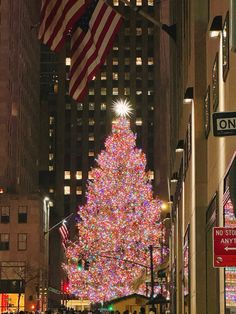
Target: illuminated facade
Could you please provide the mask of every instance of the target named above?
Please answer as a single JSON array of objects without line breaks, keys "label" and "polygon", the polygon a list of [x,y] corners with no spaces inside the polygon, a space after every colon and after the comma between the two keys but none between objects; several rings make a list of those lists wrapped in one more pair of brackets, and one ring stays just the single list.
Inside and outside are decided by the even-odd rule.
[{"label": "illuminated facade", "polygon": [[[235,30],[235,7],[234,1],[190,1],[174,1],[172,5],[173,18],[177,24],[177,44],[171,48],[172,81],[170,88],[170,97],[171,127],[170,131],[171,155],[171,174],[177,173],[178,180],[170,183],[170,190],[173,197],[172,213],[171,254],[171,268],[172,282],[171,301],[172,313],[205,313],[209,314],[224,313],[235,313],[236,307],[235,295],[236,291],[235,268],[213,268],[213,255],[212,232],[214,226],[236,226],[235,211],[236,185],[236,136],[218,137],[213,135],[212,112],[226,112],[235,111],[235,96],[236,65],[235,44],[236,37]],[[182,144],[182,149],[176,150],[177,143]],[[219,22],[214,25],[213,21]]]}]

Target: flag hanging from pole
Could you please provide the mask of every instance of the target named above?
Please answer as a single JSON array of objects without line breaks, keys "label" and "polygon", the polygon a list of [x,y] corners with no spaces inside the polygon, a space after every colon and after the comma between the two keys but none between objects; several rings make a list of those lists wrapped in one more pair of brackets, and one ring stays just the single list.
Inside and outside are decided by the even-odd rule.
[{"label": "flag hanging from pole", "polygon": [[62,240],[62,244],[65,250],[66,247],[66,244],[69,239],[69,232],[67,227],[65,223],[61,223],[63,224],[59,227],[59,231],[61,235]]},{"label": "flag hanging from pole", "polygon": [[82,16],[91,0],[42,0],[41,10],[40,15],[40,25],[38,37],[43,43],[48,45],[52,51],[58,51],[63,44],[67,35],[70,30],[81,16]]},{"label": "flag hanging from pole", "polygon": [[92,80],[99,68],[104,62],[107,55],[113,44],[114,38],[119,30],[122,23],[121,15],[114,10],[102,0],[92,0],[85,12],[78,21],[73,29],[71,41],[71,59],[70,78],[69,89],[71,97],[77,101],[81,101],[87,89],[88,82]]}]

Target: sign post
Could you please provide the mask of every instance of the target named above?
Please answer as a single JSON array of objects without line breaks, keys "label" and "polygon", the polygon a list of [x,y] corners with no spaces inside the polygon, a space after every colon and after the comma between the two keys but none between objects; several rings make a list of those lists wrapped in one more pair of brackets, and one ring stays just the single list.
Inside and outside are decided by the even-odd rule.
[{"label": "sign post", "polygon": [[236,228],[218,227],[214,227],[213,230],[213,262],[213,266],[216,267],[229,267],[236,266]]}]

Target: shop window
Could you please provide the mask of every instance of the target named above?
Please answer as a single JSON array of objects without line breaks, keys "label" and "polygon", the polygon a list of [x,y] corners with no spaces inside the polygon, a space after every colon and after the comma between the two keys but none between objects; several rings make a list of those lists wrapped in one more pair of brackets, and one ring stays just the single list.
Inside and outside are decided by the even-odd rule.
[{"label": "shop window", "polygon": [[18,223],[27,223],[28,214],[28,210],[27,206],[19,206],[18,209]]},{"label": "shop window", "polygon": [[10,207],[6,206],[2,206],[1,209],[1,220],[0,222],[3,223],[9,223],[10,221]]},{"label": "shop window", "polygon": [[18,235],[17,242],[17,246],[19,251],[23,251],[27,249],[27,234],[23,233],[19,233]]},{"label": "shop window", "polygon": [[218,202],[218,196],[216,193],[207,210],[206,215],[206,272],[206,298],[207,302],[206,307],[206,313],[219,314],[219,273],[217,268],[213,268],[213,246],[212,235],[213,229],[217,224]]},{"label": "shop window", "polygon": [[10,245],[9,244],[9,240],[10,238],[9,233],[1,233],[0,236],[0,251],[4,251],[9,250]]},{"label": "shop window", "polygon": [[189,313],[190,311],[190,225],[188,225],[186,232],[185,231],[183,250],[183,283],[184,301],[184,311],[185,313]]},{"label": "shop window", "polygon": [[[236,228],[236,156],[230,168],[228,173],[225,178],[224,183],[224,202],[223,206],[224,210],[224,223],[225,227]],[[225,267],[224,272],[225,270],[225,313],[234,313],[231,311],[236,309],[236,301],[235,297],[236,293],[236,267]]]}]

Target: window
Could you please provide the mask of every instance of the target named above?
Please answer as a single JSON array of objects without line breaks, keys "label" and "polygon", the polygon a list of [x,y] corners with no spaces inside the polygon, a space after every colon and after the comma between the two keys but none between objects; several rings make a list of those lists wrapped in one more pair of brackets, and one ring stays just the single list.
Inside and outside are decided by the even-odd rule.
[{"label": "window", "polygon": [[130,35],[130,28],[125,28],[125,35]]},{"label": "window", "polygon": [[141,126],[142,124],[142,118],[137,118],[135,123],[137,126]]},{"label": "window", "polygon": [[49,171],[53,171],[54,169],[54,167],[53,166],[49,166],[48,169]]},{"label": "window", "polygon": [[185,300],[184,305],[186,313],[189,313],[190,305],[190,260],[190,226],[189,224],[185,233],[183,247],[183,286],[184,298]]},{"label": "window", "polygon": [[88,173],[88,179],[93,180],[93,177],[90,170]]},{"label": "window", "polygon": [[90,157],[94,157],[95,154],[94,151],[89,151],[88,156]]},{"label": "window", "polygon": [[95,110],[95,104],[91,102],[89,104],[89,110],[91,111]]},{"label": "window", "polygon": [[148,27],[148,35],[153,35],[154,33],[154,29],[152,27]]},{"label": "window", "polygon": [[66,103],[65,108],[67,110],[71,110],[71,104],[70,103]]},{"label": "window", "polygon": [[118,58],[113,58],[113,65],[118,65]]},{"label": "window", "polygon": [[27,206],[19,206],[18,209],[18,223],[27,223],[27,215],[28,217],[27,213],[28,209]]},{"label": "window", "polygon": [[92,142],[94,141],[94,135],[89,135],[89,141]]},{"label": "window", "polygon": [[142,34],[142,28],[141,27],[137,27],[136,30],[136,36],[141,36]]},{"label": "window", "polygon": [[112,94],[114,95],[118,95],[118,88],[116,87],[112,89]]},{"label": "window", "polygon": [[90,88],[89,91],[89,95],[94,95],[95,93],[94,88]]},{"label": "window", "polygon": [[125,58],[124,60],[124,64],[127,65],[131,64],[130,63],[130,58]]},{"label": "window", "polygon": [[71,175],[70,171],[66,170],[64,172],[64,179],[67,180],[71,179]]},{"label": "window", "polygon": [[70,186],[64,186],[64,195],[70,195]]},{"label": "window", "polygon": [[106,95],[107,93],[107,92],[106,88],[101,88],[101,95]]},{"label": "window", "polygon": [[113,0],[113,5],[115,6],[119,6],[119,0]]},{"label": "window", "polygon": [[82,171],[76,171],[76,180],[81,180],[82,178]]},{"label": "window", "polygon": [[118,73],[117,72],[113,72],[112,75],[112,79],[114,80],[118,80]]},{"label": "window", "polygon": [[0,251],[10,250],[9,249],[9,234],[7,233],[1,233],[0,236]]},{"label": "window", "polygon": [[107,75],[106,72],[101,72],[101,80],[106,80],[107,79]]},{"label": "window", "polygon": [[106,104],[105,103],[101,103],[101,111],[105,111],[106,109]]},{"label": "window", "polygon": [[130,80],[130,73],[129,72],[125,72],[125,80]]},{"label": "window", "polygon": [[17,239],[17,246],[19,251],[22,251],[27,249],[27,234],[23,233],[19,233]]},{"label": "window", "polygon": [[78,111],[82,111],[83,109],[83,104],[81,103],[77,103],[77,109]]},{"label": "window", "polygon": [[95,120],[91,118],[89,120],[89,125],[92,126],[95,124]]},{"label": "window", "polygon": [[54,159],[54,154],[52,153],[49,154],[49,159],[50,161]]},{"label": "window", "polygon": [[154,63],[154,58],[153,57],[149,57],[148,60],[148,65],[153,65]]},{"label": "window", "polygon": [[148,6],[154,6],[154,0],[148,0]]},{"label": "window", "polygon": [[2,206],[1,209],[1,223],[9,223],[10,221],[10,207],[6,206]]},{"label": "window", "polygon": [[82,195],[82,187],[81,186],[77,186],[76,189],[76,195]]},{"label": "window", "polygon": [[140,57],[136,57],[136,65],[142,65],[142,58]]},{"label": "window", "polygon": [[65,61],[66,66],[70,66],[71,64],[71,58],[67,57]]},{"label": "window", "polygon": [[149,180],[154,180],[154,172],[153,171],[149,171],[148,175],[149,173]]}]

